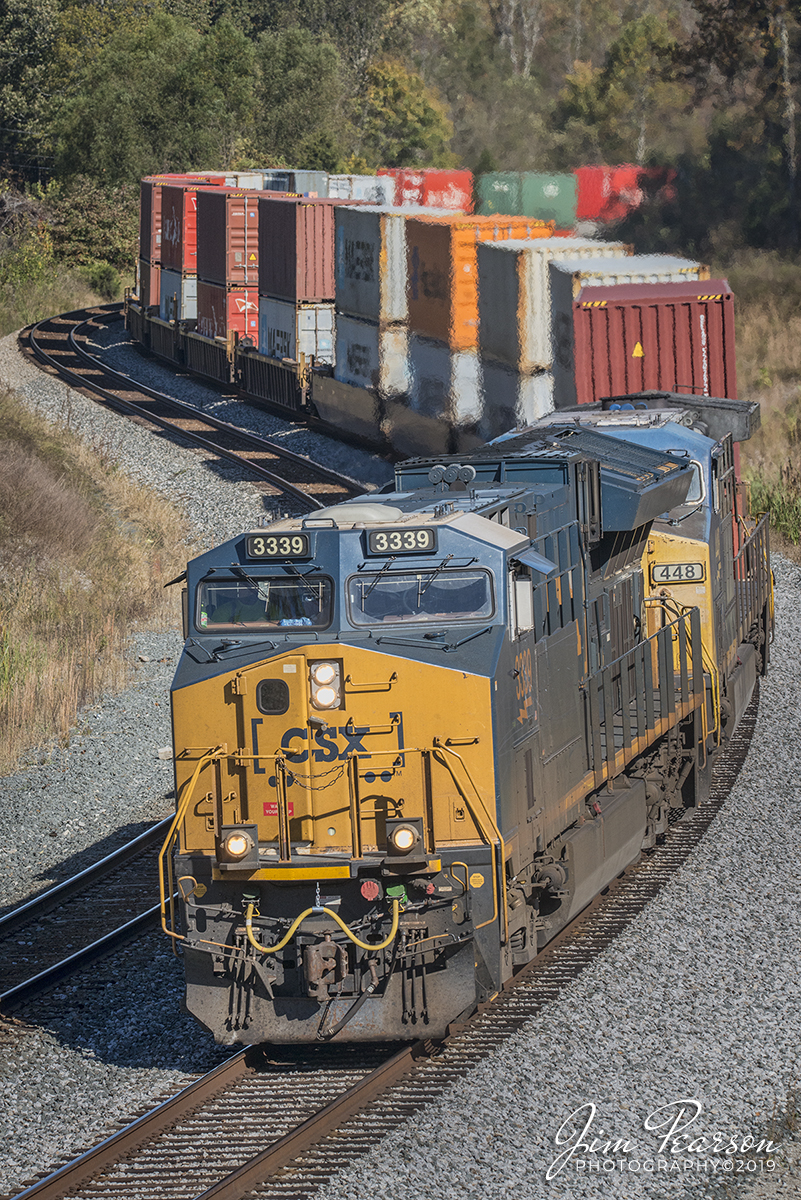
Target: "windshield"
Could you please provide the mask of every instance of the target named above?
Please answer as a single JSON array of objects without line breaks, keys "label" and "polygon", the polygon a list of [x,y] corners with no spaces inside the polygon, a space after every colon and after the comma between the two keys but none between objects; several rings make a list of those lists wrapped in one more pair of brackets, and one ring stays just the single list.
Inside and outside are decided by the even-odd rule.
[{"label": "windshield", "polygon": [[348,585],[349,620],[355,625],[461,619],[488,619],[494,609],[491,577],[487,571],[439,570],[432,568],[423,571],[367,574],[350,578]]},{"label": "windshield", "polygon": [[686,498],[684,502],[687,504],[700,502],[703,497],[703,488],[701,466],[697,461],[693,460],[690,464],[692,468],[692,481]]},{"label": "windshield", "polygon": [[332,615],[332,582],[328,579],[290,579],[283,576],[275,578],[258,578],[251,582],[228,580],[201,582],[198,592],[197,625],[202,629],[244,628],[259,629],[281,627],[325,627],[330,624]]}]

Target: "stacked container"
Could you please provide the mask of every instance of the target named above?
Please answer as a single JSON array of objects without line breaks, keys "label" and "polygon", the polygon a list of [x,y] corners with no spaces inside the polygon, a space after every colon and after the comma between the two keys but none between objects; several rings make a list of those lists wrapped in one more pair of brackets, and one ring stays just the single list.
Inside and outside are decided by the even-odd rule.
[{"label": "stacked container", "polygon": [[[554,394],[556,408],[570,407],[578,403],[576,368],[579,341],[586,333],[580,323],[580,313],[608,306],[608,298],[599,291],[624,285],[689,284],[709,279],[709,269],[700,263],[667,255],[638,255],[613,259],[553,261],[549,264],[552,313],[552,327]],[[611,344],[604,353],[612,357],[625,351],[622,345]],[[654,303],[667,294],[663,286],[653,292]],[[593,356],[599,355],[599,347],[593,344],[589,350]],[[636,345],[629,352],[636,356],[640,353]]]},{"label": "stacked container", "polygon": [[159,313],[163,320],[184,320],[197,318],[197,187],[166,185],[162,190],[162,266],[160,288]]},{"label": "stacked container", "polygon": [[226,337],[230,331],[251,339],[254,345],[258,345],[259,217],[258,192],[219,188],[199,191],[197,195],[197,258],[198,280],[197,305],[198,332],[205,337]]},{"label": "stacked container", "polygon": [[577,404],[589,403],[610,396],[649,390],[732,398],[737,398],[733,298],[726,279],[582,288],[573,303],[574,347],[574,385]]},{"label": "stacked container", "polygon": [[312,357],[319,363],[333,366],[334,356],[333,332],[335,291],[334,212],[340,202],[328,199],[298,198],[275,199],[264,197],[259,204],[260,273],[259,278],[259,344],[264,354],[276,358],[297,360],[301,354]]},{"label": "stacked container", "polygon": [[587,238],[546,238],[529,241],[486,242],[477,247],[479,331],[478,339],[484,400],[484,432],[489,439],[513,427],[527,424],[551,409],[553,398],[550,283],[549,264],[553,261],[620,258],[631,254],[631,247],[621,243],[595,241]]},{"label": "stacked container", "polygon": [[394,189],[387,202],[402,207],[420,207],[439,208],[458,213],[471,213],[473,209],[473,174],[468,170],[427,168],[418,170],[407,168],[380,168],[378,174],[382,177],[390,177],[393,181]]},{"label": "stacked container", "polygon": [[144,307],[158,306],[161,311],[162,226],[163,192],[165,187],[200,186],[220,186],[225,178],[222,174],[200,173],[185,174],[167,174],[145,177],[140,183],[140,218],[138,284],[140,299]]},{"label": "stacked container", "polygon": [[554,222],[558,229],[573,229],[577,214],[577,181],[574,173],[558,174],[535,172],[504,172],[485,174],[478,179],[479,211],[483,214],[517,214]]},{"label": "stacked container", "polygon": [[578,220],[595,224],[618,222],[639,207],[644,197],[640,183],[644,168],[629,164],[614,167],[600,165],[579,167],[574,172],[577,182],[577,202],[576,215]]},{"label": "stacked container", "polygon": [[466,217],[414,217],[407,222],[407,256],[412,408],[430,414],[437,395],[443,397],[442,417],[449,421],[474,422],[482,408],[478,360],[478,320],[477,247],[482,242],[548,238],[553,227],[542,222],[520,218]]},{"label": "stacked container", "polygon": [[380,176],[362,175],[330,175],[328,179],[328,197],[347,201],[361,201],[373,205],[393,205],[394,181]]}]

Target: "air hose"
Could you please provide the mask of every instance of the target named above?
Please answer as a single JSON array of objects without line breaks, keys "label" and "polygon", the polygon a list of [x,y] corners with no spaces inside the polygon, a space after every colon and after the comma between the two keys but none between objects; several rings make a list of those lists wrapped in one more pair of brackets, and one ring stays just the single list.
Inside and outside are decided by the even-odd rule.
[{"label": "air hose", "polygon": [[329,908],[314,906],[307,909],[296,918],[283,938],[273,946],[262,946],[254,937],[252,926],[255,904],[248,901],[245,912],[245,922],[248,941],[257,950],[263,953],[274,953],[282,949],[288,944],[303,921],[311,915],[325,914],[333,920],[356,946],[369,951],[381,950],[389,946],[397,934],[399,922],[400,908],[398,899],[392,899],[392,923],[390,931],[385,940],[379,943],[367,943],[356,937],[336,912]]}]

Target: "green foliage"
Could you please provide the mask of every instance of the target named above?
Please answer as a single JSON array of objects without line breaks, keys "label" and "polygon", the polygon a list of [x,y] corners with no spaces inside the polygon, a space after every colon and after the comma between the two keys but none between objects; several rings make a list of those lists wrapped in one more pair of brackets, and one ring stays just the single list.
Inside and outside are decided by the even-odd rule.
[{"label": "green foliage", "polygon": [[422,165],[451,166],[457,161],[447,147],[454,132],[443,103],[419,78],[398,62],[385,62],[371,66],[367,72],[367,89],[358,119],[360,130],[360,150],[373,166],[383,165],[393,167]]},{"label": "green foliage", "polygon": [[3,0],[0,4],[0,160],[8,164],[15,172],[24,173],[42,164],[47,151],[44,141],[50,103],[48,78],[57,26],[58,0]]},{"label": "green foliage", "polygon": [[255,141],[264,161],[283,162],[293,161],[313,169],[333,169],[345,148],[346,122],[343,112],[341,61],[335,46],[331,42],[318,40],[307,31],[297,27],[261,35],[257,45],[257,80],[255,86]]},{"label": "green foliage", "polygon": [[77,176],[62,184],[54,183],[39,192],[46,209],[55,255],[61,261],[72,265],[91,266],[101,261],[117,271],[128,270],[137,255],[139,188],[131,182],[108,187],[86,176]]},{"label": "green foliage", "polygon": [[107,262],[102,261],[88,264],[81,270],[80,274],[86,281],[88,286],[106,301],[113,301],[118,299],[121,291],[122,283],[119,273]]},{"label": "green foliage", "polygon": [[184,21],[159,12],[141,28],[118,30],[81,74],[79,90],[65,104],[54,124],[58,170],[65,176],[86,174],[113,185],[158,171],[185,170],[198,163],[229,167],[250,127],[253,99],[253,48],[244,36],[223,22],[203,36]]}]

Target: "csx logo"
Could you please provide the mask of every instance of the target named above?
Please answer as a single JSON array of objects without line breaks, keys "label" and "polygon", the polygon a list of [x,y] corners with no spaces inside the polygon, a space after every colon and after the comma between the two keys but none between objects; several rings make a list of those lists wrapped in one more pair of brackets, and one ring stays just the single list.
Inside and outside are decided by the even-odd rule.
[{"label": "csx logo", "polygon": [[[280,739],[280,751],[285,753],[288,761],[297,765],[311,761],[328,763],[345,760],[355,753],[363,757],[372,757],[363,740],[370,731],[370,726],[358,727],[347,725],[340,727],[330,727],[313,731],[306,727],[293,727],[286,730]],[[263,723],[263,718],[253,718],[251,722],[253,753],[255,758],[254,771],[260,774],[265,773],[265,768],[258,763],[259,747],[259,728]],[[400,751],[403,747],[403,728],[401,714],[393,713],[391,717],[397,731],[397,746]]]}]

